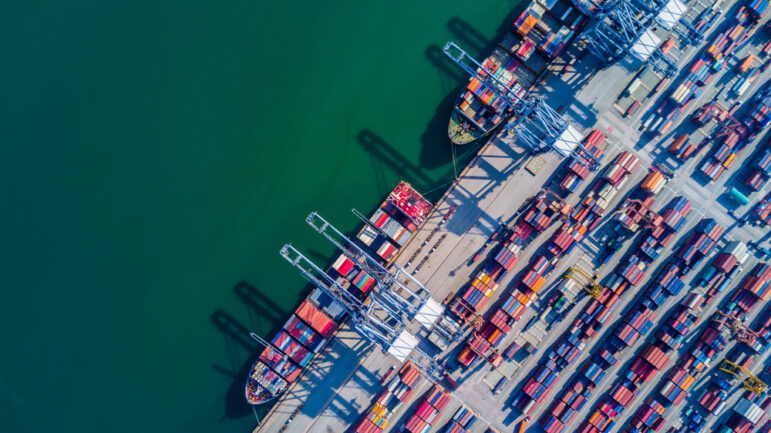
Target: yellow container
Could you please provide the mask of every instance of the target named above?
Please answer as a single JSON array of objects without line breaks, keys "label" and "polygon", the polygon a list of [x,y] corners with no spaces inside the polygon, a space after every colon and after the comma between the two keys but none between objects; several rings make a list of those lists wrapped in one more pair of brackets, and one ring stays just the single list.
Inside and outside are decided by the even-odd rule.
[{"label": "yellow container", "polygon": [[693,383],[695,379],[694,377],[689,375],[684,381],[681,386],[681,390],[682,389],[686,391],[690,388]]},{"label": "yellow container", "polygon": [[722,165],[727,168],[728,167],[729,167],[731,163],[736,156],[735,152],[734,154],[733,152],[726,160]]}]

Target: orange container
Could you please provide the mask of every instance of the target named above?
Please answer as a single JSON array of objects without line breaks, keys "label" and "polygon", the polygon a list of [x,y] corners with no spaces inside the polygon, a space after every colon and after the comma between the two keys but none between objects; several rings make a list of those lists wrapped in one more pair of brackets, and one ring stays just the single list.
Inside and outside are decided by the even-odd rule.
[{"label": "orange container", "polygon": [[738,67],[738,71],[742,73],[747,71],[752,65],[754,61],[754,58],[752,54],[749,54],[742,62]]},{"label": "orange container", "polygon": [[533,284],[533,286],[531,289],[533,292],[537,293],[543,285],[545,283],[545,279],[541,276],[539,276]]}]

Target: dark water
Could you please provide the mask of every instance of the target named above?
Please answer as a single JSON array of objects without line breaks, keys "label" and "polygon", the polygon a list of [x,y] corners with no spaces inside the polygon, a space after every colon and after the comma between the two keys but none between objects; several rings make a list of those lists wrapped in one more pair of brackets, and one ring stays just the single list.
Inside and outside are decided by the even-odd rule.
[{"label": "dark water", "polygon": [[0,11],[1,146],[2,225],[2,297],[0,301],[0,432],[246,432],[254,426],[254,416],[242,399],[245,370],[258,351],[245,334],[251,329],[263,334],[280,324],[304,292],[303,280],[276,253],[289,240],[325,264],[333,249],[304,223],[305,214],[315,209],[347,231],[358,226],[350,207],[369,213],[401,178],[436,198],[454,171],[445,128],[456,88],[465,78],[442,57],[438,46],[453,38],[478,55],[512,16],[513,1],[356,2],[90,2],[75,0],[67,2],[7,2]]}]

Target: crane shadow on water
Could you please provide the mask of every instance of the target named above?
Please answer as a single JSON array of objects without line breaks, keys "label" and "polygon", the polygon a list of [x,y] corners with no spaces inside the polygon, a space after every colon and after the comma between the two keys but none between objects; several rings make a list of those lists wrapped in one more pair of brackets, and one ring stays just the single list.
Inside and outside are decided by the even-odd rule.
[{"label": "crane shadow on water", "polygon": [[211,323],[223,334],[227,353],[227,366],[215,362],[212,366],[213,370],[231,379],[225,391],[225,411],[223,417],[235,419],[244,417],[254,413],[262,418],[270,408],[270,404],[256,407],[256,412],[245,402],[244,391],[245,381],[255,360],[264,348],[250,337],[250,333],[253,329],[260,336],[273,336],[282,326],[289,313],[276,304],[268,295],[246,281],[239,281],[233,288],[234,292],[244,304],[248,307],[252,323],[248,327],[231,314],[221,309],[215,310],[210,316]]},{"label": "crane shadow on water", "polygon": [[[449,167],[442,175],[429,175],[423,167],[423,163],[417,164],[406,157],[381,137],[368,129],[362,129],[357,136],[358,141],[373,158],[373,170],[377,172],[387,169],[395,173],[402,179],[411,183],[417,190],[425,195],[428,200],[438,199],[444,191],[443,186],[448,186],[454,178],[453,168]],[[468,162],[474,154],[475,148],[472,146],[462,152],[459,157],[464,158],[463,163]],[[444,135],[445,139],[444,144],[433,144],[436,153],[440,153],[439,146],[444,146],[446,151],[449,155],[450,150],[445,131]],[[390,189],[384,183],[377,186],[386,194]],[[461,166],[459,162],[459,171]]]},{"label": "crane shadow on water", "polygon": [[[213,370],[231,379],[230,384],[225,391],[225,411],[223,418],[237,419],[248,415],[252,412],[245,400],[244,393],[245,382],[255,358],[260,353],[260,348],[249,336],[249,329],[247,328],[231,315],[221,310],[215,310],[209,318],[215,326],[224,335],[228,352],[230,366],[226,367],[216,364],[212,365]],[[244,350],[250,355],[243,361]]]},{"label": "crane shadow on water", "polygon": [[504,17],[492,38],[487,37],[470,23],[462,18],[458,16],[451,17],[446,24],[453,37],[461,47],[470,54],[479,57],[486,57],[491,53],[508,32],[512,30],[514,22],[521,13],[526,7],[528,3],[522,2]]},{"label": "crane shadow on water", "polygon": [[[373,163],[375,171],[382,171],[383,166],[394,172],[403,179],[415,185],[433,185],[436,180],[427,174],[423,168],[408,159],[390,144],[381,137],[369,129],[363,129],[357,135],[357,139],[364,149],[374,157]],[[390,190],[384,185],[377,185],[386,191]]]},{"label": "crane shadow on water", "polygon": [[256,325],[258,330],[263,327],[267,323],[275,323],[287,316],[287,312],[279,306],[266,294],[260,291],[252,285],[245,281],[239,281],[234,288],[234,292],[241,300],[245,304],[253,310],[257,315],[257,321]]}]

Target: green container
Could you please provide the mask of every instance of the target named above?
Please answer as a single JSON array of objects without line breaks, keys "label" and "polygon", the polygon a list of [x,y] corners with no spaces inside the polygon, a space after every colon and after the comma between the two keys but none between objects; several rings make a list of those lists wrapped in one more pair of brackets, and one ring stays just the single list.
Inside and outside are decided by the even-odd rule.
[{"label": "green container", "polygon": [[555,309],[558,309],[562,307],[566,301],[568,299],[563,295],[561,295],[555,302],[553,305],[554,310]]},{"label": "green container", "polygon": [[733,200],[744,205],[745,205],[749,204],[749,200],[747,197],[734,187],[730,190],[730,194]]}]

